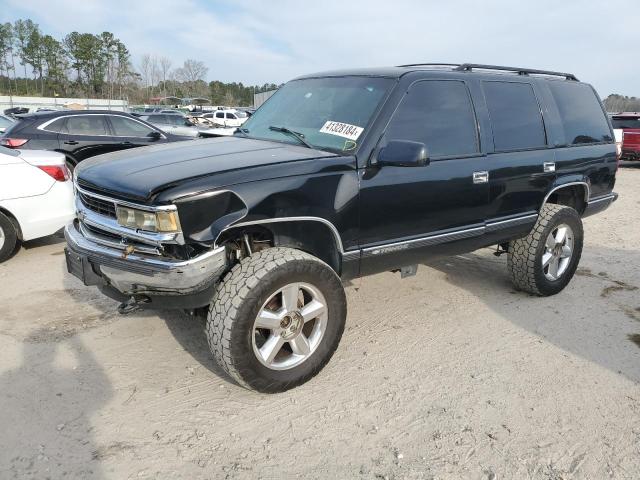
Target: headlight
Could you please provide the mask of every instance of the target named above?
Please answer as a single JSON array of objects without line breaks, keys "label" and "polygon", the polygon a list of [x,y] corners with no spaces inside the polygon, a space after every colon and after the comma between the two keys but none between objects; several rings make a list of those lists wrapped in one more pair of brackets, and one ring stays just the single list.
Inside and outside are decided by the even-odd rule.
[{"label": "headlight", "polygon": [[152,212],[125,207],[117,206],[116,209],[117,222],[121,225],[133,229],[154,232],[177,232],[181,229],[177,211],[164,211]]}]

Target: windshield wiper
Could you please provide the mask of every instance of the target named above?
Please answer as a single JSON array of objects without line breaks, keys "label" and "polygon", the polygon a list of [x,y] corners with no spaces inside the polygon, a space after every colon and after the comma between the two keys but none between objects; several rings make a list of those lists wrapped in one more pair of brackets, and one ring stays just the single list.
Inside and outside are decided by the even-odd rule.
[{"label": "windshield wiper", "polygon": [[306,141],[303,134],[289,129],[290,128],[279,126],[269,126],[270,130],[284,133],[294,137],[303,145],[310,149],[314,149],[315,147]]}]

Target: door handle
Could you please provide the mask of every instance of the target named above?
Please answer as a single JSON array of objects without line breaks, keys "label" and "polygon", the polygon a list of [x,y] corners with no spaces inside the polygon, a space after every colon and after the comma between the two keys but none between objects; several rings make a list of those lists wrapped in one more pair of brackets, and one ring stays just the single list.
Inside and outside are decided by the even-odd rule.
[{"label": "door handle", "polygon": [[71,145],[77,145],[79,142],[72,140],[67,140],[69,141],[64,141],[64,144]]},{"label": "door handle", "polygon": [[556,166],[554,162],[544,162],[543,165],[543,170],[546,174],[547,173],[555,172],[556,168]]},{"label": "door handle", "polygon": [[488,171],[479,171],[477,172],[473,172],[473,183],[476,184],[480,184],[487,183],[489,179],[489,175]]},{"label": "door handle", "polygon": [[120,143],[122,145],[129,146],[133,145],[132,142],[126,141],[124,141]]}]

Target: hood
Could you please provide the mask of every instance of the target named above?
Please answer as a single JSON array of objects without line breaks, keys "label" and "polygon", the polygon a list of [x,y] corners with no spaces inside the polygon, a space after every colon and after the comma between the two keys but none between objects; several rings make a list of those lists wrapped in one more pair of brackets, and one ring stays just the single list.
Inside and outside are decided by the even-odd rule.
[{"label": "hood", "polygon": [[331,153],[288,144],[235,137],[203,139],[136,148],[98,156],[82,161],[76,169],[76,177],[79,185],[115,195],[119,197],[147,201],[158,192],[175,186],[189,180],[231,171],[272,164],[336,156]]}]

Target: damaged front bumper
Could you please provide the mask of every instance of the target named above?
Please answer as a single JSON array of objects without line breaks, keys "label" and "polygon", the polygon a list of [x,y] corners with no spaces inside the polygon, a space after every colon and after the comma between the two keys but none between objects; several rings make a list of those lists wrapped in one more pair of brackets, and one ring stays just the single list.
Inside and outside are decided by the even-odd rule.
[{"label": "damaged front bumper", "polygon": [[65,228],[65,236],[67,243],[65,250],[67,271],[82,280],[85,285],[95,285],[108,296],[122,302],[131,301],[153,308],[183,308],[190,309],[205,306],[210,303],[217,281],[227,268],[227,255],[224,247],[214,249],[188,260],[181,260],[135,252],[127,254],[124,249],[98,243],[84,236],[80,229],[80,224],[76,221]]}]

